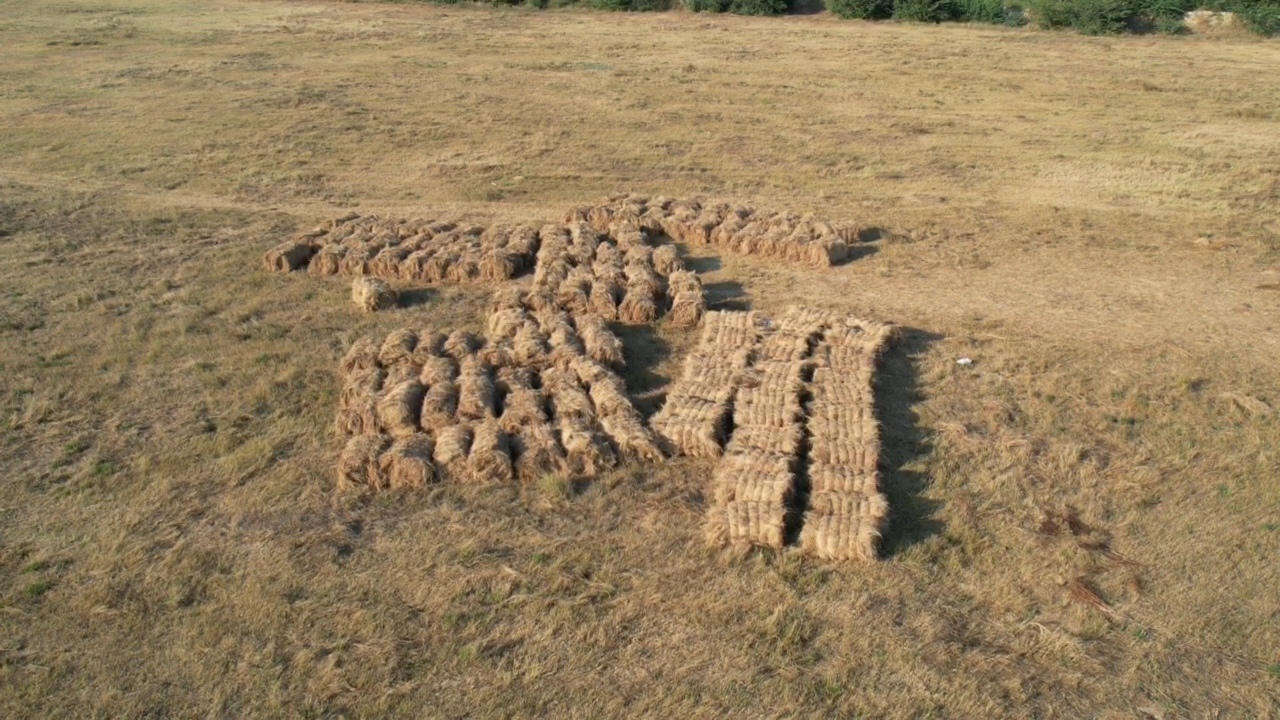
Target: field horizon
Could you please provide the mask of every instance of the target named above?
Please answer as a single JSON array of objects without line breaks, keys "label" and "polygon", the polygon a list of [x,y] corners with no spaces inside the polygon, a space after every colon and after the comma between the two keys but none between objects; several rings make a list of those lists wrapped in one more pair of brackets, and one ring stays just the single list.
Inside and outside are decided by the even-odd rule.
[{"label": "field horizon", "polygon": [[[423,716],[1276,717],[1280,710],[1280,363],[1280,84],[1280,44],[1248,35],[1094,37],[1017,28],[852,22],[817,15],[764,18],[367,3],[123,0],[46,3],[21,0],[0,6],[0,371],[0,455],[7,484],[0,521],[0,714],[23,716]],[[365,497],[335,489],[337,363],[353,340],[407,325],[480,329],[491,287],[402,285],[414,302],[371,315],[351,306],[349,280],[264,272],[261,254],[293,233],[347,213],[533,223],[556,220],[571,206],[622,192],[728,201],[857,223],[862,231],[849,262],[819,270],[692,246],[681,249],[703,278],[711,308],[752,308],[773,316],[795,303],[896,323],[903,333],[883,358],[875,385],[889,523],[875,564],[822,563],[795,552],[718,553],[701,540],[711,462],[687,459],[624,466],[582,485],[437,486]],[[623,330],[627,388],[651,414],[698,333],[661,323]]]}]

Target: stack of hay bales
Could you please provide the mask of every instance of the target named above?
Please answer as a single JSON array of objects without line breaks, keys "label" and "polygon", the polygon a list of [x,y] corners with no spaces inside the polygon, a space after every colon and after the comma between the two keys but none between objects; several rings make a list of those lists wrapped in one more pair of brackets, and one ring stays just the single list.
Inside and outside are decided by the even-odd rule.
[{"label": "stack of hay bales", "polygon": [[873,560],[889,505],[878,487],[879,434],[874,414],[873,378],[877,358],[894,334],[892,326],[846,318],[832,322],[815,354],[816,366],[810,386],[811,402],[807,427],[810,437],[809,496],[800,539],[803,551],[826,560]]},{"label": "stack of hay bales", "polygon": [[349,214],[293,238],[269,250],[263,260],[270,271],[283,272],[305,269],[315,275],[370,276],[387,280],[422,281],[434,283],[489,283],[507,280],[531,267],[538,247],[538,235],[531,227],[498,225],[490,227],[446,221],[391,219]]},{"label": "stack of hay bales", "polygon": [[[449,334],[405,329],[393,331],[380,341],[364,339],[353,344],[340,365],[342,384],[335,427],[349,439],[338,463],[340,484],[376,490],[422,484],[438,480],[470,480],[474,482],[532,481],[549,474],[593,475],[615,466],[620,456],[653,462],[663,457],[655,438],[632,404],[620,377],[609,366],[622,364],[621,341],[590,311],[572,315],[555,306],[533,307],[540,295],[536,288],[528,293],[513,288],[494,293],[483,339],[459,330]],[[546,252],[568,251],[571,242],[556,250],[560,234],[549,231],[543,237]]]},{"label": "stack of hay bales", "polygon": [[840,263],[847,258],[849,245],[857,241],[858,229],[851,225],[839,225],[808,215],[803,216],[785,212],[763,212],[744,205],[704,205],[698,200],[649,199],[642,196],[610,196],[592,205],[575,207],[565,216],[603,222],[608,226],[629,222],[655,236],[661,232],[675,241],[698,245],[717,245],[737,253],[785,260],[817,267],[825,267]]},{"label": "stack of hay bales", "polygon": [[762,339],[765,327],[764,319],[752,312],[713,311],[706,314],[699,344],[685,359],[681,376],[669,391],[663,406],[650,420],[650,424],[669,453],[697,457],[717,457],[722,454],[735,391],[743,373],[750,364],[755,350]]},{"label": "stack of hay bales", "polygon": [[796,494],[796,470],[800,462],[804,436],[802,398],[806,367],[813,342],[822,331],[822,319],[811,312],[794,309],[764,336],[750,370],[742,374],[735,395],[733,411],[733,433],[712,478],[712,498],[705,525],[707,539],[714,545],[754,545],[779,548],[784,544],[787,521]]}]

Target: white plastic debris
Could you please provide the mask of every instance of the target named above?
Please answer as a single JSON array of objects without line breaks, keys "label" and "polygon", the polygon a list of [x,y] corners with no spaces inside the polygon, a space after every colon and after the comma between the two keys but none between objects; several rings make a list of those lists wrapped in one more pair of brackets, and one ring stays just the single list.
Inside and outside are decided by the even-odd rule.
[{"label": "white plastic debris", "polygon": [[973,364],[973,360],[968,357],[962,357],[956,361],[956,364],[962,366],[969,366]]}]

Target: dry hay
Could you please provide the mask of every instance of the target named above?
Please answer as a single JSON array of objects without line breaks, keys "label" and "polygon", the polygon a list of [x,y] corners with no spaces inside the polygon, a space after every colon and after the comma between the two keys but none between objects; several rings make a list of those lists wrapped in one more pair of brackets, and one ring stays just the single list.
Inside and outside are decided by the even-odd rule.
[{"label": "dry hay", "polygon": [[338,486],[349,489],[363,489],[378,490],[385,489],[388,485],[387,477],[383,471],[379,459],[382,452],[389,443],[389,439],[385,436],[375,434],[353,435],[346,443],[338,458],[337,469]]},{"label": "dry hay", "polygon": [[610,331],[602,319],[593,314],[584,313],[576,316],[574,321],[578,334],[581,339],[587,355],[598,362],[615,367],[621,367],[625,365],[622,342],[615,334]]},{"label": "dry hay", "polygon": [[289,272],[306,266],[310,260],[319,248],[318,244],[308,240],[297,239],[284,242],[270,249],[264,256],[264,264],[269,271],[280,272]]},{"label": "dry hay", "polygon": [[[379,342],[365,338],[354,343],[341,360],[342,382],[336,426],[342,435],[374,436],[398,443],[396,453],[372,470],[350,458],[344,466],[347,477],[363,477],[362,486],[378,489],[425,484],[435,478],[505,482],[517,477],[527,481],[554,473],[593,475],[616,466],[619,454],[655,462],[663,456],[628,396],[623,382],[606,363],[622,364],[621,343],[594,314],[571,315],[556,308],[531,313],[523,304],[529,296],[506,295],[495,300],[488,324],[489,337],[483,340],[461,330],[450,333],[402,329],[391,332]],[[584,343],[578,328],[588,336]]]},{"label": "dry hay", "polygon": [[401,438],[417,433],[425,392],[425,388],[416,377],[399,383],[386,392],[377,402],[376,408],[378,428],[394,438]]},{"label": "dry hay", "polygon": [[442,479],[456,480],[465,477],[473,438],[472,426],[466,424],[457,424],[443,427],[435,434],[434,458],[437,472]]},{"label": "dry hay", "polygon": [[409,488],[417,488],[433,482],[436,478],[433,460],[434,450],[434,443],[430,437],[422,433],[396,439],[380,458],[379,465],[382,476],[386,477],[390,489]]},{"label": "dry hay", "polygon": [[514,468],[516,477],[523,482],[531,482],[536,481],[548,475],[563,473],[568,467],[565,452],[561,447],[551,426],[545,422],[535,422],[525,424],[510,432],[510,446],[515,457]]},{"label": "dry hay", "polygon": [[507,436],[495,420],[488,420],[475,426],[473,440],[467,462],[470,479],[476,482],[510,482],[514,477],[514,468],[511,457]]},{"label": "dry hay", "polygon": [[677,242],[725,247],[737,253],[773,258],[820,267],[832,266],[848,259],[848,245],[858,240],[859,232],[857,226],[836,224],[808,215],[762,212],[746,206],[704,205],[696,199],[673,201],[664,198],[662,206],[636,197],[611,196],[589,206],[576,208],[571,212],[576,217],[586,214],[598,228],[597,218],[609,218],[606,222],[619,245],[625,245],[620,235],[627,237],[626,245],[634,245],[641,225],[656,235],[658,229]]},{"label": "dry hay", "polygon": [[458,420],[481,421],[495,416],[495,390],[489,368],[477,358],[467,358],[461,365],[458,382],[459,390],[457,412]]},{"label": "dry hay", "polygon": [[660,275],[665,277],[671,275],[675,272],[682,272],[686,271],[684,264],[679,255],[678,251],[674,245],[666,244],[658,247],[653,250],[651,258],[654,270]]},{"label": "dry hay", "polygon": [[413,358],[418,345],[419,339],[417,331],[407,328],[400,328],[389,333],[378,347],[377,362],[385,368]]},{"label": "dry hay", "polygon": [[372,276],[387,280],[465,283],[506,281],[531,266],[538,247],[538,234],[528,227],[460,225],[447,221],[388,219],[350,214],[297,236],[272,248],[264,255],[264,264],[270,272],[288,272],[304,268],[317,275]]},{"label": "dry hay", "polygon": [[567,471],[572,475],[590,477],[613,468],[617,463],[617,458],[612,448],[593,422],[587,418],[579,415],[560,415],[557,420],[560,440],[565,452]]},{"label": "dry hay", "polygon": [[398,304],[398,297],[396,291],[383,281],[368,277],[357,277],[352,284],[351,296],[354,304],[359,308],[367,312],[373,312],[393,308]]},{"label": "dry hay", "polygon": [[717,466],[712,479],[712,499],[703,528],[708,542],[715,546],[736,545],[756,545],[777,548],[783,547],[789,505],[794,495],[795,480],[790,457],[767,453],[733,453],[725,456]]}]

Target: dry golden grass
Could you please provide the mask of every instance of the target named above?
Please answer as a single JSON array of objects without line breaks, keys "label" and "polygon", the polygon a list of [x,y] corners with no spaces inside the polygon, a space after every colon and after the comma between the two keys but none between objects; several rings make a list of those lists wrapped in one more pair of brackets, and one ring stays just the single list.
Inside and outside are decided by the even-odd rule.
[{"label": "dry golden grass", "polygon": [[[289,2],[16,2],[0,3],[0,468],[0,714],[7,716],[774,716],[1275,717],[1280,701],[1280,393],[1280,292],[1279,44],[1251,38],[1095,38],[994,28],[875,25],[816,18],[756,19]],[[775,314],[795,300],[906,327],[877,381],[883,489],[892,505],[882,563],[849,567],[767,552],[727,559],[700,547],[710,460],[623,466],[584,488],[555,477],[518,489],[449,482],[361,501],[334,492],[336,365],[352,339],[406,325],[481,328],[488,291],[462,287],[401,290],[404,307],[370,316],[356,310],[343,280],[266,274],[261,253],[296,229],[350,211],[491,221],[554,219],[570,206],[618,190],[718,196],[871,226],[854,262],[823,272],[695,252],[712,309],[747,305]],[[650,413],[697,333],[665,326],[623,330],[629,388]]]}]

